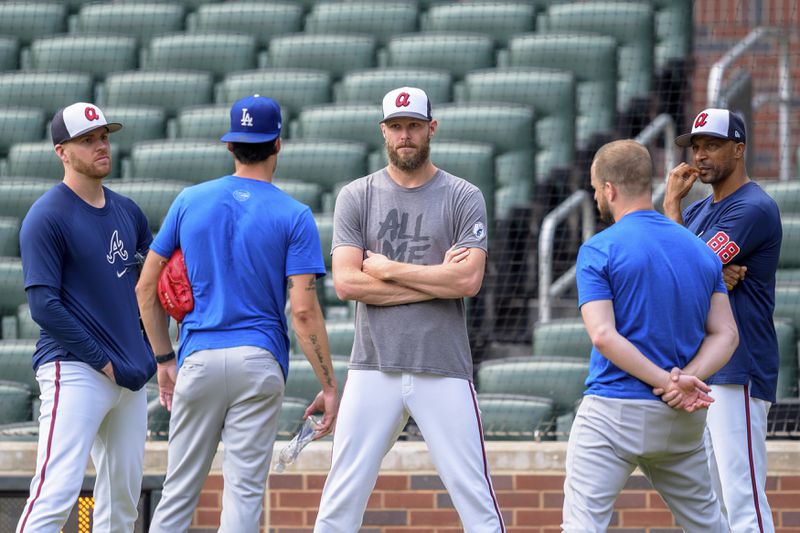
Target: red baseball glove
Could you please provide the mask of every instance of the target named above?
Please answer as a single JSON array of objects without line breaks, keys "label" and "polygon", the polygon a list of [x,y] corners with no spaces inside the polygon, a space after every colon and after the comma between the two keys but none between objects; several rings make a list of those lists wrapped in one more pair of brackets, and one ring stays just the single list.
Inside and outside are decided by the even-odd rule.
[{"label": "red baseball glove", "polygon": [[176,249],[163,269],[160,275],[158,285],[158,294],[161,304],[170,316],[180,323],[189,312],[193,310],[194,304],[192,289],[188,277],[184,259],[181,249]]}]

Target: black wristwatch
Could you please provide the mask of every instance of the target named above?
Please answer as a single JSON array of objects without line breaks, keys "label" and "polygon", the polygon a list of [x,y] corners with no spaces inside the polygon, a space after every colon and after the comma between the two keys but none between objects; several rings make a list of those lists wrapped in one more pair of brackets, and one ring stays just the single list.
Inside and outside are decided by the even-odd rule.
[{"label": "black wristwatch", "polygon": [[160,364],[168,362],[175,359],[176,356],[174,351],[170,351],[169,353],[162,355],[156,355],[155,358],[156,362]]}]

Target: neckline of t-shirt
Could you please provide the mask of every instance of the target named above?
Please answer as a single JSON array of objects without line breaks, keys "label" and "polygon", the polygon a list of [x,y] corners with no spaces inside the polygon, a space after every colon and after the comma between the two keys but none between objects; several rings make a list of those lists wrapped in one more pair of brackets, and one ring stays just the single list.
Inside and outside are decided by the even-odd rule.
[{"label": "neckline of t-shirt", "polygon": [[415,193],[426,189],[439,179],[443,172],[442,170],[438,168],[432,177],[425,183],[417,187],[410,188],[402,186],[393,180],[389,174],[387,168],[383,168],[382,171],[384,178],[389,184],[397,190],[406,193]]},{"label": "neckline of t-shirt", "polygon": [[749,189],[751,185],[756,185],[756,182],[754,180],[750,180],[742,185],[730,194],[724,198],[719,201],[715,202],[713,193],[709,196],[710,200],[709,204],[713,207],[724,205],[729,201],[739,196],[737,195],[743,194],[746,188]]},{"label": "neckline of t-shirt", "polygon": [[89,212],[96,215],[105,215],[111,208],[110,193],[111,191],[105,186],[103,186],[105,205],[102,207],[95,207],[91,205],[83,199],[63,181],[59,185],[72,197],[75,202]]}]

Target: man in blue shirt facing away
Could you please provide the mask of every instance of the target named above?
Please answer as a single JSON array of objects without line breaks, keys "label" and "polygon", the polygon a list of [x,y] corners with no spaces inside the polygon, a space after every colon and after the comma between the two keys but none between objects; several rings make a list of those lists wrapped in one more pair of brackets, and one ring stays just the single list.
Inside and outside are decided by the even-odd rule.
[{"label": "man in blue shirt facing away", "polygon": [[[728,364],[707,381],[715,387],[712,395],[715,400],[708,413],[706,441],[713,484],[733,532],[774,532],[774,525],[765,490],[767,471],[766,438],[767,414],[776,397],[779,355],[773,320],[776,273],[782,238],[780,214],[776,203],[746,174],[745,161],[746,134],[743,119],[729,110],[709,108],[696,115],[692,130],[676,139],[676,145],[691,148],[695,166],[682,163],[670,173],[664,204],[665,214],[677,222],[683,224],[716,254],[724,275],[740,336],[740,344]],[[712,185],[713,194],[680,212],[680,203],[698,178],[704,183]]]},{"label": "man in blue shirt facing away", "polygon": [[137,258],[146,253],[152,239],[146,218],[134,202],[103,187],[102,181],[111,171],[111,152],[108,135],[123,126],[107,122],[101,110],[92,104],[79,102],[58,111],[51,122],[51,133],[56,153],[64,165],[64,179],[35,202],[22,223],[20,237],[25,287],[33,319],[42,327],[32,364],[42,393],[37,464],[29,497],[17,527],[17,533],[59,533],[79,495],[88,459],[92,458],[97,473],[94,491],[95,503],[93,521],[95,531],[133,531],[140,494],[147,423],[145,382],[155,373],[155,361],[141,331],[134,289],[138,270]]},{"label": "man in blue shirt facing away", "polygon": [[[591,169],[591,180],[600,214],[615,223],[580,246],[576,269],[580,311],[593,344],[587,388],[571,430],[567,450],[563,528],[566,533],[606,532],[616,497],[637,465],[663,497],[681,527],[689,533],[720,533],[728,531],[718,503],[708,482],[708,467],[703,441],[708,388],[701,380],[723,367],[739,341],[722,277],[715,254],[685,229],[652,209],[652,162],[647,149],[635,141],[625,140],[604,145],[596,154]],[[654,388],[663,389],[663,401],[654,394]]]}]

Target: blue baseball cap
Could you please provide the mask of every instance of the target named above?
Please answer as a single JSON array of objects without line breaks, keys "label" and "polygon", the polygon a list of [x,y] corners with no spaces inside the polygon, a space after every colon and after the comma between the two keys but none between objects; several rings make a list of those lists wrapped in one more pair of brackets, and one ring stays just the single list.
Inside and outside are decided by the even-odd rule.
[{"label": "blue baseball cap", "polygon": [[234,103],[230,111],[231,124],[230,131],[220,138],[222,142],[261,143],[271,141],[280,135],[282,125],[280,108],[277,102],[270,98],[256,95],[243,98]]}]

